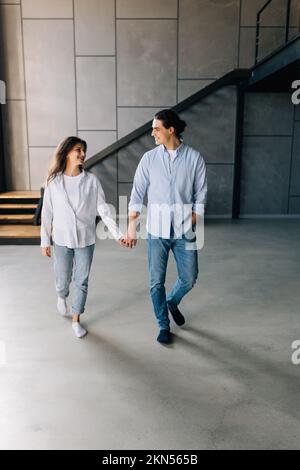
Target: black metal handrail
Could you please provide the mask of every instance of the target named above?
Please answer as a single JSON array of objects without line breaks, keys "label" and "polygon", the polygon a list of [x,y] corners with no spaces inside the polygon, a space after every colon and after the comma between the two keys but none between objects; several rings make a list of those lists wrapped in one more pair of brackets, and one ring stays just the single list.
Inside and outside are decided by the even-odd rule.
[{"label": "black metal handrail", "polygon": [[[259,43],[260,37],[260,27],[261,15],[266,8],[274,1],[272,0],[268,0],[257,13],[256,22],[256,32],[255,53],[255,65],[257,64],[258,60]],[[290,14],[291,10],[291,0],[287,0],[286,15],[285,36],[285,40],[284,44],[288,43],[289,33]]]}]

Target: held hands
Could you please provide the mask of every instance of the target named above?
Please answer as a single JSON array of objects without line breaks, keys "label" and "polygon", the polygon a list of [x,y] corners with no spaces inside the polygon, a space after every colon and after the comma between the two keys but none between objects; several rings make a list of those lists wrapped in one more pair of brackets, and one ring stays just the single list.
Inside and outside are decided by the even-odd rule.
[{"label": "held hands", "polygon": [[135,246],[137,242],[136,240],[132,240],[128,237],[127,232],[124,236],[119,239],[119,244],[124,247],[131,248]]},{"label": "held hands", "polygon": [[43,257],[44,256],[51,258],[51,247],[49,246],[47,247],[42,247],[41,249]]},{"label": "held hands", "polygon": [[121,237],[119,241],[120,245],[126,247],[131,248],[135,247],[137,243],[136,224],[135,220],[133,220],[129,222],[127,233],[122,237]]}]

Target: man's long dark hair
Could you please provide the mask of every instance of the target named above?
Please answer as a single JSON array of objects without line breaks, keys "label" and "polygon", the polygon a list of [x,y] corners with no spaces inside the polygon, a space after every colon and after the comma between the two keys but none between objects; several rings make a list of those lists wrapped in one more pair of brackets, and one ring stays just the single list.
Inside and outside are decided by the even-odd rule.
[{"label": "man's long dark hair", "polygon": [[[75,145],[80,144],[83,146],[85,152],[86,152],[87,146],[86,142],[78,137],[74,136],[71,136],[64,139],[58,146],[54,154],[53,162],[50,167],[49,170],[46,184],[49,184],[59,173],[63,173],[65,171],[67,163],[67,156],[69,152],[73,149]],[[82,168],[80,167],[80,168],[82,172]]]},{"label": "man's long dark hair", "polygon": [[185,129],[186,127],[186,122],[183,120],[181,120],[177,113],[170,109],[164,109],[155,114],[155,119],[162,121],[163,125],[166,129],[173,127],[175,131],[175,134],[178,139],[181,139],[181,135]]}]

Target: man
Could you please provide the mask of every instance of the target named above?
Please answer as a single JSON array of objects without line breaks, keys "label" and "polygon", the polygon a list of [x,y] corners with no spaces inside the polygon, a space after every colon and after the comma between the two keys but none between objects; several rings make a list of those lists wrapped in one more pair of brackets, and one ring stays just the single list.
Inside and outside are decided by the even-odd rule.
[{"label": "man", "polygon": [[[136,232],[136,226],[146,192],[148,196],[147,230],[148,234],[148,260],[150,280],[150,292],[154,310],[160,331],[156,341],[163,343],[170,343],[171,339],[170,330],[169,311],[177,325],[182,326],[185,322],[184,317],[178,308],[180,301],[195,284],[198,273],[197,249],[190,249],[195,239],[190,237],[191,231],[196,224],[198,217],[203,217],[207,190],[205,162],[199,152],[181,142],[181,135],[187,125],[174,111],[167,109],[161,111],[156,114],[152,124],[152,133],[157,147],[150,151],[145,153],[140,162],[136,171],[129,206],[129,224],[126,239],[129,246],[135,246],[137,237]],[[178,277],[170,293],[166,297],[165,284],[169,250],[173,252],[177,267]]]}]

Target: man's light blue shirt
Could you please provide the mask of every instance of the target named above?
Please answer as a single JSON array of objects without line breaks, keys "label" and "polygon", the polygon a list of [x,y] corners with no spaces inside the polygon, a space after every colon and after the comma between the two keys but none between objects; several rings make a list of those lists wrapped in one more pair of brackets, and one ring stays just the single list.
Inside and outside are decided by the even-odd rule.
[{"label": "man's light blue shirt", "polygon": [[147,193],[148,199],[147,222],[147,230],[151,235],[170,239],[171,222],[176,235],[187,232],[191,227],[191,213],[193,212],[203,217],[206,200],[207,188],[206,168],[204,160],[200,153],[194,149],[182,143],[176,150],[175,158],[171,159],[165,146],[161,145],[144,154],[136,170],[129,206],[129,212],[141,212],[144,198]]}]

